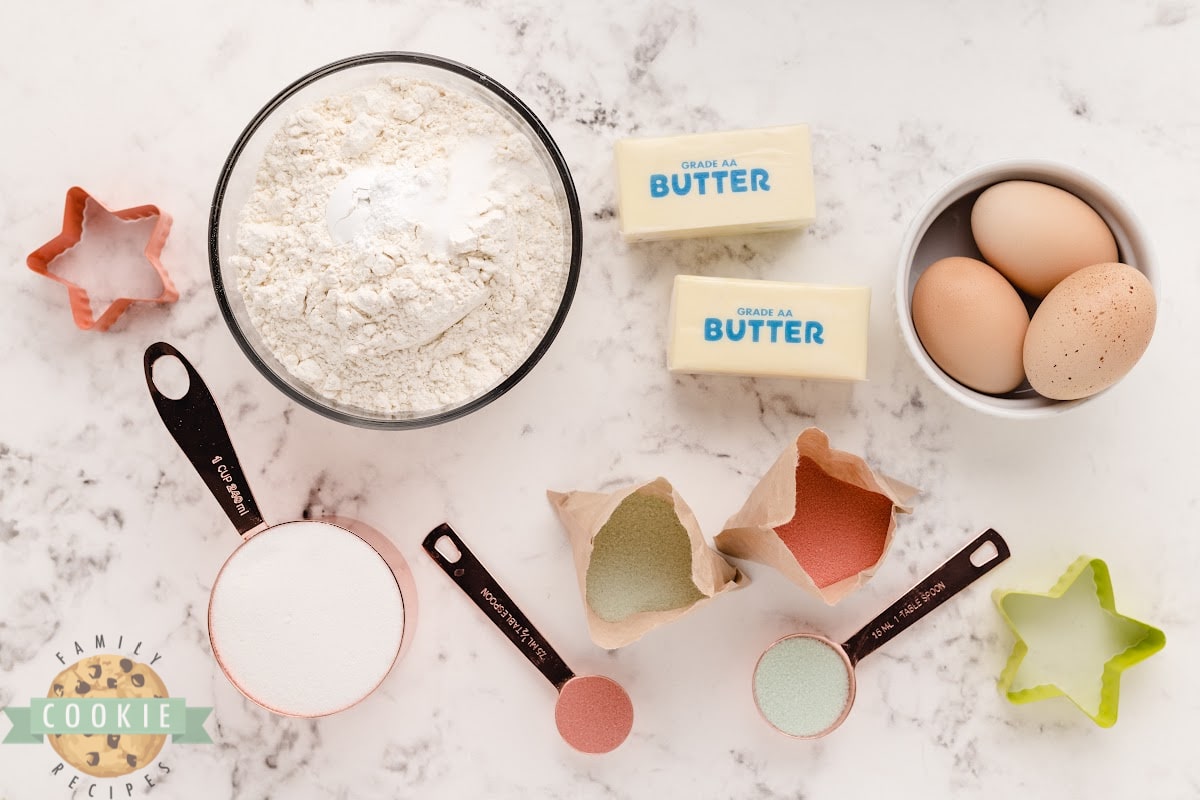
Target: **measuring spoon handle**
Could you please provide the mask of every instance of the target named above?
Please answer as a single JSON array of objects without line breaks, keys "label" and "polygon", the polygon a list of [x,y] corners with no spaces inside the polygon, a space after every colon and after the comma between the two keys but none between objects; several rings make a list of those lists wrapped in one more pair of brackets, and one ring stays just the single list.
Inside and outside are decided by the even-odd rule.
[{"label": "measuring spoon handle", "polygon": [[[163,422],[240,534],[245,536],[264,524],[214,399],[202,379],[187,359],[174,346],[159,341],[146,349],[144,357],[145,377],[150,394]],[[163,356],[171,356],[179,360],[186,369],[189,379],[188,391],[178,399],[169,398],[157,389],[153,377],[153,365]]]},{"label": "measuring spoon handle", "polygon": [[[843,646],[852,662],[856,663],[898,635],[1009,557],[1011,552],[1001,535],[993,529],[988,529],[856,633]],[[971,560],[978,550],[989,543],[995,547],[995,554],[989,554],[989,559],[977,565]]]},{"label": "measuring spoon handle", "polygon": [[[449,525],[443,523],[430,532],[423,541],[423,549],[504,634],[523,655],[558,689],[575,675]],[[443,539],[449,539],[459,553],[459,558],[451,562],[436,546]]]}]

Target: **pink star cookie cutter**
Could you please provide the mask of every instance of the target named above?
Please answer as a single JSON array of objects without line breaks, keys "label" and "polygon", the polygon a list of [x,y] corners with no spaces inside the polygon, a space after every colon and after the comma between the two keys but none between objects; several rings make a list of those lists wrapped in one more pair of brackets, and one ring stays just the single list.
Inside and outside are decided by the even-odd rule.
[{"label": "pink star cookie cutter", "polygon": [[[75,324],[82,330],[106,331],[133,303],[164,304],[175,302],[180,296],[160,259],[172,222],[171,217],[154,205],[144,205],[118,210],[109,208],[77,185],[67,190],[62,231],[59,235],[42,245],[27,257],[27,266],[33,271],[66,287]],[[121,220],[128,221],[150,218],[157,218],[144,251],[144,256],[157,273],[162,285],[162,292],[156,297],[121,297],[112,301],[99,317],[93,317],[89,295],[83,287],[49,271],[49,266],[54,260],[80,242],[83,233],[85,208],[89,200],[106,213]]]}]

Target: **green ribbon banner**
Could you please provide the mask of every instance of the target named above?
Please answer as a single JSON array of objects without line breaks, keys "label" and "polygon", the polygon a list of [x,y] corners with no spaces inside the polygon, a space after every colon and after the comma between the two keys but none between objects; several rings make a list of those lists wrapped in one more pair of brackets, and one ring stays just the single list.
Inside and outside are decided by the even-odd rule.
[{"label": "green ribbon banner", "polygon": [[148,734],[159,735],[172,734],[172,742],[188,744],[211,744],[212,740],[202,726],[211,711],[211,707],[187,707],[184,698],[33,698],[29,707],[10,707],[0,710],[12,721],[12,728],[2,744],[39,743],[45,734]]}]

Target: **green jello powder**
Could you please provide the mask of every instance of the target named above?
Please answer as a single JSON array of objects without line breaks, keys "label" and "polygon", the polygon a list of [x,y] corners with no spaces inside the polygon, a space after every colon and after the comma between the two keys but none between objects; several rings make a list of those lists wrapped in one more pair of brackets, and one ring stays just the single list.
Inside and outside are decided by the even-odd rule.
[{"label": "green jello powder", "polygon": [[765,651],[759,661],[754,674],[754,696],[757,705],[768,722],[786,734],[799,737],[813,737],[823,734],[838,723],[851,699],[851,674],[847,663],[840,651],[822,639],[806,635],[796,635],[780,640]]}]

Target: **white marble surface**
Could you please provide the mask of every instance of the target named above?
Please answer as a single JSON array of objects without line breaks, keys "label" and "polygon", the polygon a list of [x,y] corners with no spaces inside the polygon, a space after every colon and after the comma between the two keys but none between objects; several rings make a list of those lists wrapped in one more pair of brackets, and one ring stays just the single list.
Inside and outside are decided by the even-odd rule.
[{"label": "white marble surface", "polygon": [[[1195,419],[1200,147],[1200,6],[1193,2],[866,3],[611,3],[265,2],[250,4],[10,3],[0,27],[0,98],[5,115],[0,176],[1,354],[7,377],[0,398],[0,705],[27,703],[58,669],[54,654],[100,633],[147,642],[172,693],[214,708],[212,746],[167,745],[161,759],[173,770],[148,795],[161,798],[520,798],[1124,797],[1191,798],[1200,795],[1193,726],[1200,712],[1195,461],[1200,431]],[[384,49],[423,50],[470,63],[518,92],[546,122],[571,164],[582,200],[586,252],[577,300],[555,345],[523,384],[484,411],[446,426],[400,434],[351,429],[292,405],[245,361],[219,317],[206,269],[205,226],[215,176],[237,132],[268,97],[303,72],[349,54]],[[1022,423],[979,417],[934,390],[900,345],[890,299],[897,246],[914,210],[945,179],[999,157],[1041,157],[1069,162],[1112,185],[1142,217],[1156,245],[1162,279],[1159,329],[1149,352],[1130,378],[1101,399],[1059,419]],[[141,351],[160,338],[191,356],[219,399],[260,503],[272,520],[337,510],[386,529],[413,564],[423,610],[413,649],[368,703],[319,723],[274,718],[243,701],[214,667],[202,619],[213,575],[236,542],[233,532],[154,414],[141,377]],[[673,481],[713,535],[788,439],[810,424],[925,492],[874,582],[837,608],[827,610],[768,570],[750,563],[751,585],[613,655],[589,643],[566,541],[543,490],[606,487],[661,474]],[[796,122],[814,125],[820,221],[807,233],[630,246],[618,239],[611,143],[621,136]],[[669,376],[664,367],[664,309],[675,272],[867,284],[873,288],[870,382],[857,385]],[[1166,629],[1168,649],[1125,675],[1119,724],[1102,731],[1062,701],[1010,707],[994,688],[1011,641],[988,597],[995,586],[1043,589],[1081,552],[1109,560],[1120,610]],[[1003,530],[1015,551],[1008,564],[861,666],[857,704],[845,727],[818,744],[785,740],[759,720],[749,700],[749,673],[759,649],[779,635],[811,626],[844,637],[983,526]],[[171,309],[136,309],[107,335],[73,328],[62,289],[24,269],[23,255],[56,232],[65,188],[77,182],[116,206],[156,201],[176,218],[165,256],[183,296]],[[553,730],[551,690],[417,550],[421,535],[443,519],[453,522],[578,670],[610,673],[628,687],[638,711],[632,740],[607,758],[573,754]],[[47,745],[0,746],[0,798],[86,797],[87,781],[70,788]]]}]

